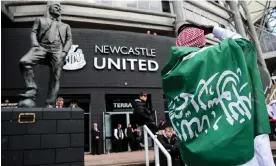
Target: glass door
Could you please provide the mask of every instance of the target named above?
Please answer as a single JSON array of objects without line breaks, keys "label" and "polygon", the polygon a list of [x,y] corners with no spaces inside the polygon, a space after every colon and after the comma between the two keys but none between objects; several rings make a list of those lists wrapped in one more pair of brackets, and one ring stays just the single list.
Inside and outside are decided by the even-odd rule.
[{"label": "glass door", "polygon": [[109,113],[103,112],[103,138],[104,154],[109,154],[111,152],[112,146],[112,132],[111,127],[110,127],[112,123],[111,120],[111,115]]},{"label": "glass door", "polygon": [[[118,124],[121,124],[123,132],[124,132],[131,120],[130,119],[129,112],[104,112],[103,115],[103,131],[104,153],[106,153],[107,154],[115,151],[116,147],[115,145],[114,128],[115,130],[118,126]],[[122,145],[122,150],[125,151],[130,151],[129,147],[128,146],[127,140],[128,139],[124,138]],[[125,132],[124,135],[125,136]]]}]

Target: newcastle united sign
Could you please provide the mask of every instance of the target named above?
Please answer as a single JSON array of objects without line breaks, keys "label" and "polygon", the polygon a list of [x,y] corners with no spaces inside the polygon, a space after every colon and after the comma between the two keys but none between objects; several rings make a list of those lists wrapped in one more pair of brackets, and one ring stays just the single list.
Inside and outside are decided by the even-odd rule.
[{"label": "newcastle united sign", "polygon": [[158,70],[159,66],[157,62],[153,59],[157,56],[156,55],[155,49],[151,49],[139,47],[130,47],[122,46],[100,45],[102,46],[95,45],[95,54],[99,55],[100,54],[102,56],[96,56],[95,55],[93,64],[95,68],[99,70],[103,70],[107,68],[108,70],[115,69],[123,71],[125,70],[129,70],[134,71],[134,70],[143,71],[148,71],[153,72]]}]

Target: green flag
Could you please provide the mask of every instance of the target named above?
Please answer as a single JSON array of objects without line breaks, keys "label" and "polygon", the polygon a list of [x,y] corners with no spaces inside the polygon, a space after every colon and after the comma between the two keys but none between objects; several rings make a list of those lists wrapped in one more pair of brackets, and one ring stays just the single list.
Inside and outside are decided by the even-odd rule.
[{"label": "green flag", "polygon": [[252,44],[248,41],[244,39],[232,39],[230,38],[223,41],[218,45],[207,47],[202,49],[185,47],[172,47],[170,60],[162,70],[162,88],[169,102],[169,114],[171,122],[181,141],[180,145],[181,157],[188,166],[234,166],[243,164],[252,159],[254,155],[254,137],[260,134],[269,133],[270,130],[260,75],[257,65],[256,52]]}]

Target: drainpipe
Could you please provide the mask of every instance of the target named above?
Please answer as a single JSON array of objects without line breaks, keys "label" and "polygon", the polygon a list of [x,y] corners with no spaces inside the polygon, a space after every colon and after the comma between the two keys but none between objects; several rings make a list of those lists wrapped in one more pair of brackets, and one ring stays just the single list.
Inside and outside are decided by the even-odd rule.
[{"label": "drainpipe", "polygon": [[179,27],[185,23],[185,18],[183,12],[183,1],[176,0],[172,0],[171,2],[173,7],[173,10],[176,16],[175,23],[174,22],[175,33],[177,37],[178,35],[178,33],[177,32]]},{"label": "drainpipe", "polygon": [[254,44],[257,51],[257,53],[258,59],[261,64],[262,68],[270,75],[267,68],[266,64],[263,58],[263,54],[261,48],[260,43],[257,36],[256,30],[252,21],[251,16],[246,3],[245,2],[247,1],[240,1],[240,2],[242,5],[244,9],[248,24],[249,29],[252,35],[253,40],[255,41]]},{"label": "drainpipe", "polygon": [[234,14],[233,15],[233,20],[235,24],[235,28],[236,28],[238,33],[245,38],[246,38],[246,35],[245,30],[243,26],[243,23],[241,17],[240,12],[238,8],[238,3],[236,1],[232,0],[230,1],[228,1],[230,8]]}]

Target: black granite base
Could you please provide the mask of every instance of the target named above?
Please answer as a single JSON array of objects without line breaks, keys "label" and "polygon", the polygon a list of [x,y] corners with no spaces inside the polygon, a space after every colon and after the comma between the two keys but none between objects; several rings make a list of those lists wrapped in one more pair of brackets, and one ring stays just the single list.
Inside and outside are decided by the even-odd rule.
[{"label": "black granite base", "polygon": [[[2,146],[2,158],[1,162],[3,166],[78,166],[84,166],[84,113],[82,109],[78,108],[2,108],[1,114],[2,118],[1,123],[2,134],[1,132]],[[25,122],[30,121],[31,116],[22,116],[20,123],[18,121],[20,113],[34,113],[35,117],[35,123],[23,123]]]}]

